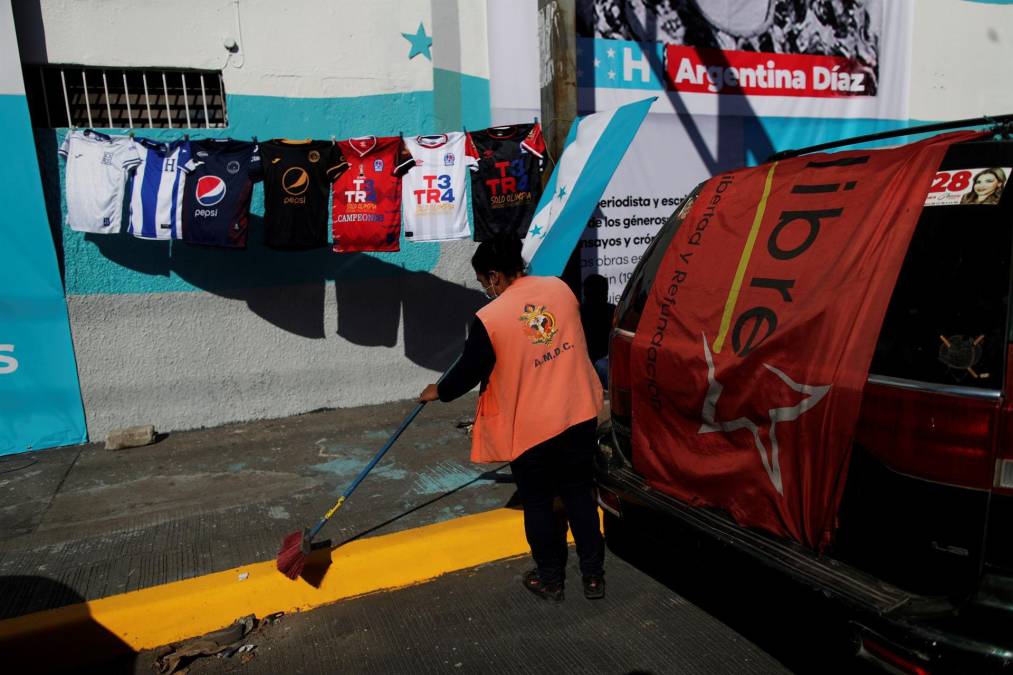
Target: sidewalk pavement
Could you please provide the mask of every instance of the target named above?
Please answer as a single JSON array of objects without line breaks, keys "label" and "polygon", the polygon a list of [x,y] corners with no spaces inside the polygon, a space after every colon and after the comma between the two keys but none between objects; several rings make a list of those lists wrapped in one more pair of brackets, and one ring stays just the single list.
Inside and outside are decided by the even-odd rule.
[{"label": "sidewalk pavement", "polygon": [[[211,429],[171,433],[152,446],[113,451],[96,444],[39,451],[0,459],[0,615],[2,619],[212,573],[248,563],[273,559],[285,534],[314,524],[393,432],[415,402],[405,402],[317,412],[281,419],[228,425]],[[459,422],[472,418],[476,397],[472,394],[452,403],[428,405],[320,535],[337,544],[354,538],[380,535],[506,506],[515,493],[507,465],[478,465],[468,462],[470,440]]]}]

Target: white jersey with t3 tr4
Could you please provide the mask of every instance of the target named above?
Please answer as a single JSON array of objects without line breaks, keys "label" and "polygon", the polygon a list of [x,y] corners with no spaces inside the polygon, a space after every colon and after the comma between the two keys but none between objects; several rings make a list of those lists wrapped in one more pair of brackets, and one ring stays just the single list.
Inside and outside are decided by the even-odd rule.
[{"label": "white jersey with t3 tr4", "polygon": [[477,164],[477,155],[468,136],[460,131],[452,133],[403,139],[405,146],[413,158],[415,165],[405,176],[402,183],[402,203],[403,229],[406,239],[414,241],[432,241],[470,238],[470,230],[465,195],[469,167]]}]

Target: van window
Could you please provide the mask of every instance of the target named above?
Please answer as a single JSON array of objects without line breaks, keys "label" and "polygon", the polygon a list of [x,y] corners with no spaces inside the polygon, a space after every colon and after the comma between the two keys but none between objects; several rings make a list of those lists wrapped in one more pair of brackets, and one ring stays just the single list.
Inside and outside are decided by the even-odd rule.
[{"label": "van window", "polygon": [[696,198],[705,183],[701,183],[689,194],[682,201],[645,251],[626,286],[618,304],[617,315],[617,327],[627,330],[635,331],[660,265],[677,231],[692,207],[692,203],[686,204]]},{"label": "van window", "polygon": [[[1010,258],[1013,228],[1009,198],[996,206],[962,205],[926,207],[923,211],[901,270],[880,334],[871,369],[871,373],[930,383],[992,389],[1002,389],[1007,337],[1007,308],[1010,284]],[[995,165],[980,159],[954,158],[952,149],[942,167],[960,160],[967,166]],[[966,145],[955,154],[968,153]],[[1004,144],[975,144],[980,147]]]}]

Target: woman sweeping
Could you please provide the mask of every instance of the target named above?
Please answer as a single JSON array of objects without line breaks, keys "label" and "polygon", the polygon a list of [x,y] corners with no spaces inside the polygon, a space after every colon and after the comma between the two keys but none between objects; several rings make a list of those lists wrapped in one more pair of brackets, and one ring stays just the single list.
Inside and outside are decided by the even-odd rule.
[{"label": "woman sweeping", "polygon": [[481,384],[473,432],[471,460],[479,463],[509,461],[523,505],[525,532],[536,567],[523,576],[523,586],[540,598],[562,601],[567,553],[565,534],[553,514],[553,498],[560,496],[576,544],[585,597],[594,599],[604,597],[603,561],[604,549],[593,492],[592,467],[597,416],[603,405],[603,389],[589,359],[577,301],[568,286],[558,278],[525,276],[519,238],[499,237],[481,243],[472,259],[476,278],[492,301],[477,312],[461,357],[439,384],[429,384],[419,397],[419,401],[451,401]]}]

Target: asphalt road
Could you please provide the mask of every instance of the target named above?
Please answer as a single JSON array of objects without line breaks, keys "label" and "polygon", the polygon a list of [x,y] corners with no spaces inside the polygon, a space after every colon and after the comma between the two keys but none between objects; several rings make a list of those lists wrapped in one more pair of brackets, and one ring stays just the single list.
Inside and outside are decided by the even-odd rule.
[{"label": "asphalt road", "polygon": [[[254,634],[248,641],[256,645],[252,657],[205,658],[192,663],[189,673],[297,674],[350,672],[397,673],[466,672],[499,673],[668,673],[709,674],[783,673],[790,672],[761,649],[666,586],[616,557],[607,560],[608,594],[602,601],[585,600],[573,562],[564,602],[556,604],[536,598],[520,587],[521,574],[531,566],[528,559],[503,560],[474,570],[447,575],[426,584],[390,592],[380,593],[285,617]],[[139,654],[134,667],[137,673],[151,672],[152,652]]]},{"label": "asphalt road", "polygon": [[[607,597],[599,602],[583,599],[572,551],[566,600],[555,605],[529,595],[520,585],[520,575],[531,566],[527,558],[496,562],[409,588],[362,597],[304,613],[285,616],[247,640],[256,646],[251,655],[203,658],[192,663],[189,673],[322,673],[343,672],[423,673],[438,672],[548,673],[781,673],[866,675],[880,671],[854,659],[846,622],[823,597],[781,581],[763,568],[659,521],[637,520],[631,537],[613,533],[607,560]],[[149,673],[155,655],[149,651],[122,665],[124,672]]]}]

